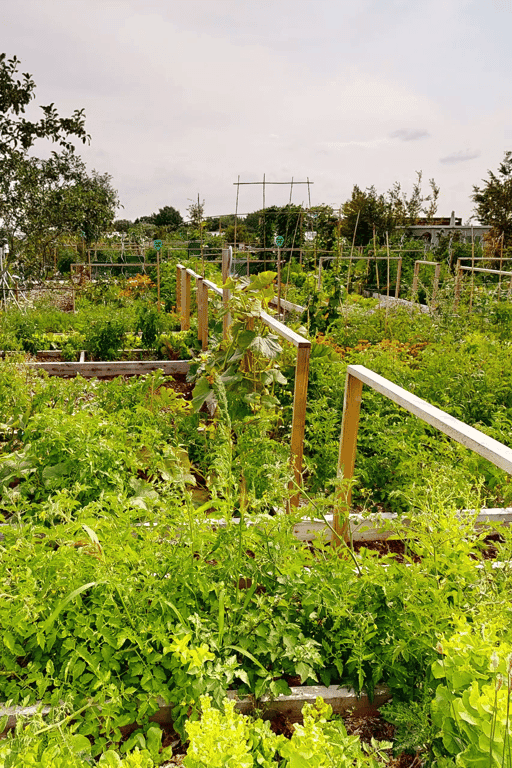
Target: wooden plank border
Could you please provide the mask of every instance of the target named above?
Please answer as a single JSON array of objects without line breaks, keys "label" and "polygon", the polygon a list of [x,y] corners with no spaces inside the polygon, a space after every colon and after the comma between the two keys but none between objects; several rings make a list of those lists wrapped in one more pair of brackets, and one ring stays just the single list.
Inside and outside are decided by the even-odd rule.
[{"label": "wooden plank border", "polygon": [[[328,687],[319,685],[311,686],[290,687],[291,695],[280,694],[276,697],[264,696],[257,703],[253,697],[239,699],[236,691],[227,690],[227,698],[236,701],[235,709],[243,714],[253,712],[258,704],[258,709],[263,710],[263,719],[270,719],[281,713],[291,722],[302,721],[301,710],[306,702],[313,703],[319,695],[331,706],[335,714],[351,713],[356,714],[378,714],[378,708],[392,697],[388,686],[378,686],[371,701],[364,690],[359,696],[354,689],[332,685]],[[44,716],[49,714],[51,708],[38,702],[31,706],[7,706],[0,704],[0,717],[7,717],[6,729],[0,736],[15,727],[18,717],[31,718],[40,710]],[[172,724],[172,707],[161,698],[157,697],[158,711],[149,717],[149,721],[164,724]]]},{"label": "wooden plank border", "polygon": [[127,375],[141,375],[156,370],[162,370],[164,374],[187,374],[190,367],[190,361],[186,360],[182,361],[156,360],[158,361],[135,361],[91,362],[87,363],[79,362],[30,362],[26,364],[30,367],[44,371],[51,376],[74,376],[79,375],[85,378],[104,377]]}]

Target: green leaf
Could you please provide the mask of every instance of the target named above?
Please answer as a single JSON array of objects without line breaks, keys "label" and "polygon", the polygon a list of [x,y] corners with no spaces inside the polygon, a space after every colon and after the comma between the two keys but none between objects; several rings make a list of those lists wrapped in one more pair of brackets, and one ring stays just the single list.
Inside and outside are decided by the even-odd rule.
[{"label": "green leaf", "polygon": [[8,650],[16,656],[24,656],[25,652],[22,646],[17,643],[14,636],[10,631],[6,631],[3,635],[3,639],[4,643]]},{"label": "green leaf", "polygon": [[158,762],[162,741],[163,731],[157,726],[151,726],[148,730],[146,734],[146,747],[150,753],[154,761]]},{"label": "green leaf", "polygon": [[250,652],[239,646],[227,645],[225,647],[243,655],[244,655],[252,661],[266,674],[267,670],[263,666]]},{"label": "green leaf", "polygon": [[193,390],[192,404],[195,412],[199,411],[202,405],[207,401],[211,401],[214,397],[214,393],[206,376],[202,376],[197,382]]},{"label": "green leaf", "polygon": [[260,336],[255,337],[249,346],[249,348],[258,352],[263,356],[269,359],[274,359],[282,352],[282,348],[276,340],[278,338],[272,335],[269,335],[264,337]]},{"label": "green leaf", "polygon": [[278,680],[272,681],[270,685],[270,689],[271,693],[275,696],[284,695],[291,695],[291,690],[287,682],[283,678]]},{"label": "green leaf", "polygon": [[65,598],[59,603],[50,616],[43,624],[43,629],[46,633],[52,627],[56,619],[65,606],[81,593],[92,587],[97,585],[100,582],[91,582],[75,589]]}]

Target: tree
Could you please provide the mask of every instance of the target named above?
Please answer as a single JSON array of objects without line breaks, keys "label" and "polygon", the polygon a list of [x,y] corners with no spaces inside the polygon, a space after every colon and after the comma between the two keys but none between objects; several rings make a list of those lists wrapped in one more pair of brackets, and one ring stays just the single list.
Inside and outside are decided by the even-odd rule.
[{"label": "tree", "polygon": [[133,225],[132,221],[125,219],[116,219],[113,223],[113,229],[117,232],[121,234],[127,234],[129,230]]},{"label": "tree", "polygon": [[200,229],[203,220],[205,203],[204,198],[201,204],[198,196],[197,202],[190,200],[191,204],[187,207],[187,211],[189,215],[189,221],[192,226],[198,229]]},{"label": "tree", "polygon": [[153,215],[153,223],[158,227],[166,227],[170,230],[176,230],[183,225],[183,218],[178,210],[171,206],[165,206],[159,209],[158,213]]},{"label": "tree", "polygon": [[69,141],[69,136],[75,136],[84,143],[90,138],[86,132],[84,110],[77,110],[68,118],[59,118],[53,103],[47,106],[41,106],[43,117],[38,121],[28,121],[23,116],[27,107],[34,97],[35,84],[30,74],[24,72],[21,79],[16,79],[20,62],[16,57],[8,60],[5,53],[0,53],[0,158],[18,152],[25,153],[38,138],[48,139],[59,144],[62,148],[73,151],[73,144]]},{"label": "tree", "polygon": [[101,175],[94,171],[89,175],[83,161],[70,150],[59,153],[53,152],[48,160],[29,157],[18,158],[15,165],[15,175],[4,174],[0,176],[0,198],[2,202],[2,213],[3,229],[9,243],[11,260],[18,258],[21,250],[25,252],[24,263],[36,266],[39,255],[44,256],[45,251],[63,234],[81,234],[87,243],[94,241],[104,232],[111,228],[118,205],[117,193],[111,185],[111,177],[107,174]]},{"label": "tree", "polygon": [[384,236],[386,231],[390,232],[393,227],[392,209],[390,203],[384,194],[378,194],[374,186],[370,187],[365,190],[360,189],[357,185],[354,185],[351,198],[341,206],[341,217],[340,234],[351,243],[354,241],[355,245],[366,245],[373,237],[373,227],[379,239]]},{"label": "tree", "polygon": [[417,222],[422,213],[431,221],[437,210],[437,202],[440,190],[433,179],[429,179],[430,193],[425,196],[422,189],[422,171],[416,171],[417,177],[409,197],[402,189],[400,183],[396,182],[389,191],[379,195],[373,185],[364,191],[354,184],[351,198],[341,206],[342,219],[340,231],[351,243],[355,233],[355,245],[366,245],[372,240],[374,226],[377,240],[383,241],[386,231],[390,236],[397,229],[403,229]]},{"label": "tree", "polygon": [[[53,104],[41,107],[44,116],[38,120],[27,120],[24,116],[27,107],[34,98],[35,83],[29,73],[18,74],[19,60],[15,57],[7,59],[6,54],[0,54],[0,229],[10,245],[11,259],[15,258],[22,247],[28,252],[24,255],[37,256],[37,248],[44,249],[62,233],[84,232],[86,240],[91,241],[111,225],[118,204],[117,193],[112,189],[110,176],[93,172],[89,176],[83,162],[74,154],[73,137],[85,143],[90,138],[85,130],[84,110],[76,110],[70,118],[60,118]],[[61,151],[51,153],[50,159],[44,160],[28,155],[37,139],[45,139],[57,144]]]},{"label": "tree", "polygon": [[483,180],[483,186],[480,188],[474,184],[471,198],[475,205],[474,211],[481,223],[491,226],[491,236],[496,239],[503,235],[505,247],[512,245],[512,151],[505,151],[504,158],[498,167],[497,173],[488,170],[488,180]]}]

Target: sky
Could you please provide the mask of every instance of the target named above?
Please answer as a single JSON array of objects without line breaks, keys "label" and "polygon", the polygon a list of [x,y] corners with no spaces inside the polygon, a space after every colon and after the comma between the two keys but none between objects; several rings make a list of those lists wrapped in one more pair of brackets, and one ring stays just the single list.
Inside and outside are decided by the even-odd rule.
[{"label": "sky", "polygon": [[[236,211],[237,182],[295,182],[292,191],[289,185],[266,185],[266,206],[292,203],[309,205],[307,179],[312,204],[338,207],[350,197],[353,185],[385,192],[397,181],[409,196],[418,171],[422,171],[425,195],[432,177],[440,187],[438,215],[449,215],[453,209],[465,222],[472,214],[471,193],[512,147],[512,0],[230,0],[0,0],[0,50],[21,60],[21,71],[31,73],[37,86],[32,109],[54,102],[61,117],[83,107],[91,143],[77,148],[90,170],[110,174],[122,204],[117,217],[133,219],[170,204],[186,216],[187,206],[200,195],[207,217]],[[262,185],[240,185],[237,211],[250,212],[262,207]]]}]

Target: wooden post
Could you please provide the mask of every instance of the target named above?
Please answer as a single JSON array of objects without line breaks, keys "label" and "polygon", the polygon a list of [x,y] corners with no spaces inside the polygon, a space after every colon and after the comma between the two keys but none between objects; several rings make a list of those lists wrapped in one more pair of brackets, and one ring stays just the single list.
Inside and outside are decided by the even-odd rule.
[{"label": "wooden post", "polygon": [[[293,408],[291,442],[292,465],[294,473],[295,487],[300,487],[302,483],[302,468],[304,441],[307,397],[310,353],[311,346],[309,342],[304,346],[298,346],[295,378]],[[298,508],[301,493],[297,490],[290,499],[290,506]]]},{"label": "wooden post", "polygon": [[338,545],[343,541],[348,541],[349,524],[348,519],[350,509],[352,490],[352,481],[354,473],[357,441],[362,393],[363,382],[347,373],[344,397],[344,401],[337,474],[338,478],[346,481],[345,486],[340,488],[337,495],[334,511],[333,525],[335,532],[334,543]]},{"label": "wooden post", "polygon": [[402,267],[402,256],[400,256],[397,266],[397,274],[395,292],[395,299],[399,299],[400,286]]},{"label": "wooden post", "polygon": [[[228,289],[223,287],[223,305],[225,313],[223,320],[223,339],[227,338],[229,326],[231,325],[231,318],[228,309],[229,308],[230,292]],[[232,255],[232,248],[230,247],[222,249],[222,276],[223,284],[225,284],[229,278]]]},{"label": "wooden post", "polygon": [[181,264],[178,264],[176,268],[176,308],[179,315],[181,316],[181,271],[183,268]]},{"label": "wooden post", "polygon": [[319,260],[318,273],[317,290],[319,291],[321,290],[322,280],[322,273],[323,257],[320,257]]},{"label": "wooden post", "polygon": [[190,330],[190,316],[191,294],[191,277],[187,269],[183,268],[181,272],[181,303],[182,307],[181,318],[181,330]]},{"label": "wooden post", "polygon": [[208,344],[209,340],[208,335],[208,287],[204,283],[204,279],[201,286],[202,294],[201,306],[202,320],[202,336],[201,341],[202,351],[206,351],[208,348]]},{"label": "wooden post", "polygon": [[202,351],[206,351],[208,347],[208,288],[203,278],[198,285],[198,301],[200,302],[198,306],[198,320],[200,321],[201,329],[201,334],[200,338]]},{"label": "wooden post", "polygon": [[203,324],[204,320],[203,305],[204,298],[203,291],[203,277],[197,277],[196,280],[197,307],[198,327],[198,333],[197,337],[199,341],[202,341],[204,333]]}]

